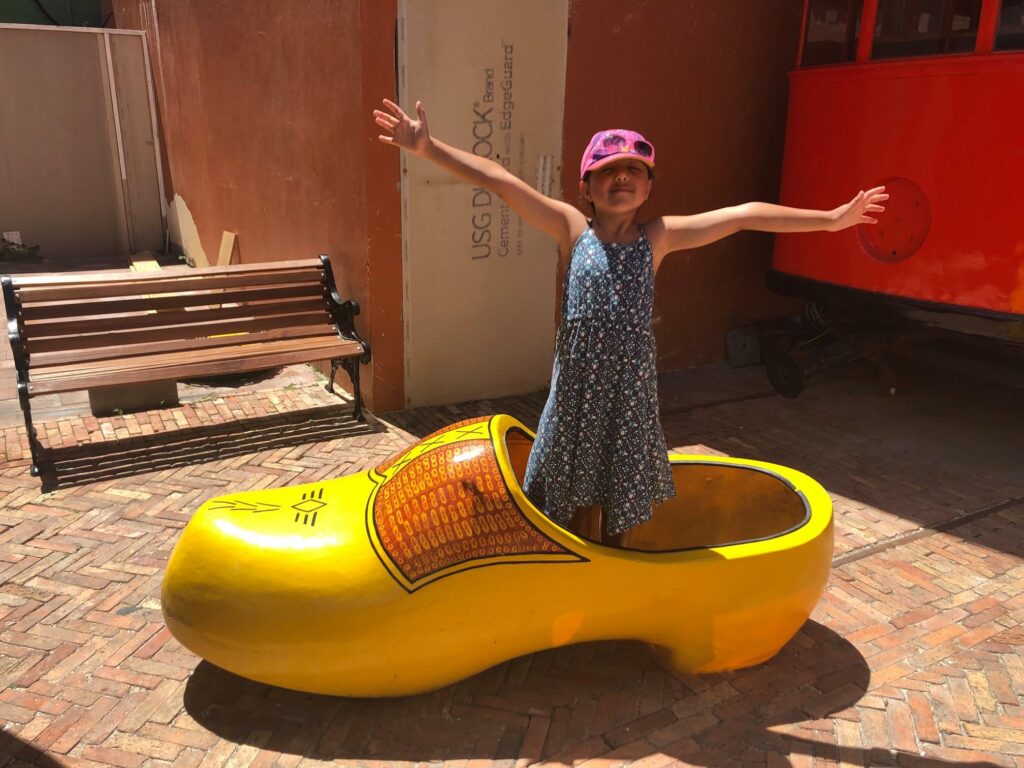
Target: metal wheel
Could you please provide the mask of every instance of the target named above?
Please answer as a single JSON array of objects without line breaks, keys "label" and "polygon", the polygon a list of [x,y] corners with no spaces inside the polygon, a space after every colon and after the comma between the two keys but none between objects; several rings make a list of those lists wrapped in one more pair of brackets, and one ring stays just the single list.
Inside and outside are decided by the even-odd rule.
[{"label": "metal wheel", "polygon": [[769,381],[776,393],[785,398],[795,398],[803,392],[806,383],[804,374],[800,366],[792,356],[786,353],[780,353],[770,357],[766,364],[766,370]]}]

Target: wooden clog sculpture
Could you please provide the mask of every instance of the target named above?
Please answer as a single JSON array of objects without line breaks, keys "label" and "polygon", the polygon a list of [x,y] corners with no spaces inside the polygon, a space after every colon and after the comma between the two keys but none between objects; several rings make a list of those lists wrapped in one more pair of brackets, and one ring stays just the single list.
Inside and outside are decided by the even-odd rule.
[{"label": "wooden clog sculpture", "polygon": [[436,689],[519,655],[576,642],[635,638],[664,650],[671,665],[685,674],[752,666],[771,657],[801,628],[821,595],[829,573],[833,546],[831,502],[823,487],[798,471],[762,462],[707,456],[670,456],[678,495],[657,507],[653,519],[633,530],[628,549],[608,547],[579,537],[552,522],[526,499],[519,485],[534,435],[512,416],[500,415],[457,423],[430,436],[372,470],[315,484],[226,495],[206,502],[187,525],[170,558],[163,583],[162,604],[167,627],[184,646],[216,665],[253,680],[304,691],[352,696],[396,696]]}]

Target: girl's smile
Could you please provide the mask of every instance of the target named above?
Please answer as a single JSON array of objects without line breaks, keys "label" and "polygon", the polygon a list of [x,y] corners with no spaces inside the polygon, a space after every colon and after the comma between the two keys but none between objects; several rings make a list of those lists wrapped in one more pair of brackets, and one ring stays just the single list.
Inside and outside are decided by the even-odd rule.
[{"label": "girl's smile", "polygon": [[581,192],[584,198],[593,204],[596,210],[607,210],[615,212],[622,212],[639,208],[647,199],[650,193],[652,183],[646,165],[634,159],[624,158],[623,160],[610,164],[590,173],[586,181],[581,182]]}]

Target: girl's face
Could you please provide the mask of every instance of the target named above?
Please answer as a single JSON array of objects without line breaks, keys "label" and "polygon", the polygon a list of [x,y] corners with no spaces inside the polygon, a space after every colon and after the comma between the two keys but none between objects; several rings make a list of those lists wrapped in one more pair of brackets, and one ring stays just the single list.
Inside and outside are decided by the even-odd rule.
[{"label": "girl's face", "polygon": [[588,180],[580,182],[580,192],[584,199],[591,203],[597,212],[618,213],[626,213],[639,209],[650,195],[653,183],[645,164],[635,159],[627,158],[610,164],[590,173]]}]

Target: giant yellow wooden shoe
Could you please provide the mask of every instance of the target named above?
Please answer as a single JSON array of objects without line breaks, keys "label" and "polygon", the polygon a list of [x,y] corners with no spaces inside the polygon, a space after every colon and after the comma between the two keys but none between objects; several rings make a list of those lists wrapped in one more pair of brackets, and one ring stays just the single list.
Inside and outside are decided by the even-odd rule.
[{"label": "giant yellow wooden shoe", "polygon": [[688,674],[751,666],[772,657],[805,622],[824,589],[833,555],[831,501],[820,484],[792,469],[760,462],[704,456],[671,456],[678,497],[657,507],[653,519],[633,531],[628,550],[611,548],[580,538],[551,522],[528,501],[519,487],[534,435],[515,419],[503,415],[454,424],[368,472],[313,484],[225,496],[206,502],[186,527],[170,559],[163,583],[163,611],[168,628],[187,648],[220,667],[254,680],[303,691],[354,696],[402,696],[443,686],[519,655],[570,643],[606,639],[640,639],[664,650],[671,665]]}]

